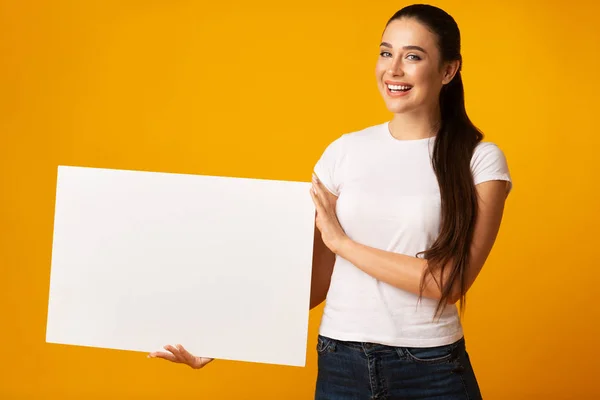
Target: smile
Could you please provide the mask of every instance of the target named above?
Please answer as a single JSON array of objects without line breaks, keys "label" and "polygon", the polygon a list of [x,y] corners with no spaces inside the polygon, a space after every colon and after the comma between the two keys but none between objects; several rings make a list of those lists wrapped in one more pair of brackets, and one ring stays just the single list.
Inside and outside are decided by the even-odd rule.
[{"label": "smile", "polygon": [[386,83],[385,85],[387,94],[392,97],[398,97],[403,96],[409,93],[412,88],[412,86],[407,84],[396,84]]}]

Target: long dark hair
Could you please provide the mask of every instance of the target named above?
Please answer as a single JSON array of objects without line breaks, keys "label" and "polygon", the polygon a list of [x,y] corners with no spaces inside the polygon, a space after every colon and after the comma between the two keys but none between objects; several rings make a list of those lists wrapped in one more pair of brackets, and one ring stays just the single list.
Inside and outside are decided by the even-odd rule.
[{"label": "long dark hair", "polygon": [[[466,269],[470,261],[470,248],[473,237],[475,221],[477,216],[477,196],[470,166],[471,159],[476,145],[483,139],[483,135],[470,120],[465,109],[463,84],[461,74],[462,61],[460,32],[457,23],[448,13],[436,7],[428,5],[416,4],[401,9],[392,16],[385,27],[395,20],[403,18],[412,18],[427,26],[437,37],[437,42],[441,57],[441,63],[458,60],[460,64],[458,71],[450,83],[443,86],[439,100],[441,115],[441,123],[435,141],[432,157],[432,165],[438,181],[441,197],[441,223],[439,235],[430,248],[417,254],[424,256],[428,263],[427,269],[421,280],[419,299],[421,299],[428,275],[437,283],[441,290],[441,298],[436,309],[436,315],[444,309],[455,290],[460,289],[460,311],[463,312],[466,302]],[[441,280],[437,280],[435,274],[439,272]]]}]

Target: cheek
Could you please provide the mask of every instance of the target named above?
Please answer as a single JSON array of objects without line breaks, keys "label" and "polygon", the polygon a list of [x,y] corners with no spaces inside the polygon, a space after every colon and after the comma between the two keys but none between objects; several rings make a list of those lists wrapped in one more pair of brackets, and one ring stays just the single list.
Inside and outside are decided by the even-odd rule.
[{"label": "cheek", "polygon": [[377,78],[381,78],[385,73],[386,69],[386,65],[380,62],[379,61],[376,65],[375,70],[375,74]]},{"label": "cheek", "polygon": [[417,65],[412,65],[406,69],[412,78],[415,84],[423,85],[427,85],[431,82],[432,76],[431,71],[427,69]]},{"label": "cheek", "polygon": [[414,80],[417,85],[425,92],[434,92],[438,90],[441,83],[441,78],[436,71],[426,70],[415,70]]}]

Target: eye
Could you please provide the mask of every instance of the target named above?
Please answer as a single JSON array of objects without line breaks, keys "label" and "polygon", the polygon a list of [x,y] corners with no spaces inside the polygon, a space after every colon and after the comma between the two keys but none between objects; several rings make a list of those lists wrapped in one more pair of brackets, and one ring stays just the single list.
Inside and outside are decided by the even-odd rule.
[{"label": "eye", "polygon": [[406,56],[408,57],[406,58],[408,58],[411,60],[417,61],[422,59],[417,55],[415,54],[410,54]]},{"label": "eye", "polygon": [[391,56],[391,53],[385,51],[381,51],[383,52],[380,52],[380,56],[384,57],[388,57]]}]

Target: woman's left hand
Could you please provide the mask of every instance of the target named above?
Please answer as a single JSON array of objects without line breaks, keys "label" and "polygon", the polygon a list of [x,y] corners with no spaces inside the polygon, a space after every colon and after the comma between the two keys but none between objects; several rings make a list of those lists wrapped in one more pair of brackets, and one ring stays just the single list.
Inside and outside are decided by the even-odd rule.
[{"label": "woman's left hand", "polygon": [[325,192],[327,190],[313,173],[311,195],[317,211],[316,220],[317,227],[321,233],[322,239],[324,243],[332,252],[337,254],[342,246],[348,238],[338,221],[334,204],[329,201]]}]

